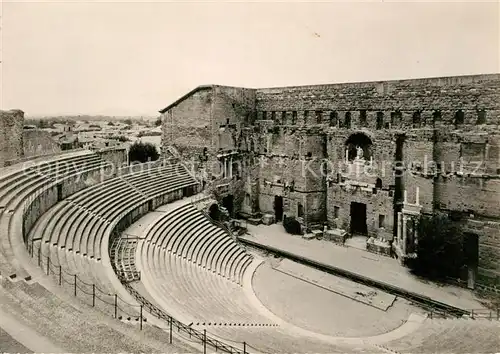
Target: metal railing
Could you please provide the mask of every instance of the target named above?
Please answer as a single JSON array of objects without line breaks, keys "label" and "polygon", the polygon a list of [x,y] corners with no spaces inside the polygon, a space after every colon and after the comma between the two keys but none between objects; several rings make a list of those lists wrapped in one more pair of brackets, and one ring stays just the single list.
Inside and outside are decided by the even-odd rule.
[{"label": "metal railing", "polygon": [[215,338],[207,333],[206,328],[202,331],[194,329],[189,325],[184,324],[177,320],[161,309],[157,307],[135,289],[133,287],[129,278],[124,274],[122,269],[117,268],[118,262],[115,261],[115,257],[119,257],[119,246],[123,237],[117,236],[112,240],[110,252],[111,258],[111,265],[120,282],[125,288],[144,309],[150,314],[155,317],[166,322],[168,326],[169,338],[169,343],[172,344],[173,332],[173,328],[177,329],[177,333],[182,333],[188,335],[190,340],[195,339],[200,341],[204,348],[204,353],[206,354],[206,349],[207,345],[213,348],[217,351],[219,350],[224,352],[238,354],[248,354],[246,341],[241,343],[242,349],[235,347]]},{"label": "metal railing", "polygon": [[46,275],[55,277],[57,284],[70,292],[73,296],[78,298],[89,305],[96,308],[105,313],[112,315],[115,319],[133,321],[139,322],[141,331],[143,327],[143,323],[147,321],[143,313],[143,305],[138,305],[129,303],[120,298],[116,293],[110,293],[102,289],[94,283],[83,280],[78,274],[69,272],[58,262],[54,262],[53,258],[51,259],[50,254],[45,254],[42,249],[41,244],[32,244],[29,250],[32,258],[36,258],[39,267],[43,269]]},{"label": "metal railing", "polygon": [[[73,296],[78,298],[89,305],[105,313],[109,314],[114,318],[118,320],[134,321],[138,323],[141,331],[146,322],[145,311],[157,318],[166,322],[168,326],[169,338],[169,343],[173,344],[173,332],[175,328],[179,334],[187,334],[191,340],[194,339],[199,340],[204,349],[204,354],[207,354],[207,347],[211,347],[218,351],[234,354],[249,354],[246,342],[241,342],[241,349],[228,344],[208,334],[206,330],[197,330],[177,320],[165,312],[154,305],[132,287],[127,279],[119,274],[117,276],[121,283],[140,305],[128,303],[115,293],[111,294],[101,289],[98,285],[84,281],[78,274],[74,274],[64,269],[61,264],[55,263],[51,257],[43,252],[41,244],[34,244],[30,251],[31,257],[37,259],[38,266],[43,269],[46,275],[55,277],[58,285],[69,290]],[[112,262],[113,267],[116,273],[116,270]]]},{"label": "metal railing", "polygon": [[194,338],[200,340],[201,344],[203,344],[204,354],[206,354],[207,345],[215,349],[215,351],[220,351],[228,353],[241,354],[249,354],[247,350],[247,342],[241,342],[242,347],[240,348],[235,347],[215,338],[207,333],[206,328],[202,331],[192,328],[191,325],[187,325],[177,320],[165,312],[154,305],[147,299],[130,285],[122,276],[117,276],[122,284],[133,297],[152,315],[159,319],[164,321],[168,324],[169,338],[169,343],[172,343],[173,334],[173,330],[176,329],[178,333],[188,334],[190,339]]}]

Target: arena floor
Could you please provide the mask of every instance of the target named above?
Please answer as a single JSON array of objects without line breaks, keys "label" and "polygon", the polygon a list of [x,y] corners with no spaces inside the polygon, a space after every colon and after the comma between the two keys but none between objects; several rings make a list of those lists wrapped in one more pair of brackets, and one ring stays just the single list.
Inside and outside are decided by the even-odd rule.
[{"label": "arena floor", "polygon": [[396,259],[374,254],[354,247],[344,247],[336,245],[332,242],[321,240],[308,240],[286,233],[282,225],[274,224],[269,226],[261,225],[256,226],[248,224],[248,234],[243,236],[254,242],[283,250],[328,265],[344,269],[371,279],[405,289],[411,289],[412,291],[451,305],[465,309],[480,309],[485,307],[472,291],[455,286],[447,285],[439,285],[419,278],[413,275],[405,268],[400,265]]},{"label": "arena floor", "polygon": [[[403,299],[397,298],[391,306],[385,311],[360,302],[348,297],[282,272],[273,268],[274,259],[267,259],[265,263],[258,267],[253,277],[253,289],[264,306],[274,314],[291,324],[317,333],[339,337],[355,337],[374,336],[388,332],[402,325],[408,318],[411,313],[420,313],[420,309],[411,305]],[[334,281],[338,277],[327,275]]]}]

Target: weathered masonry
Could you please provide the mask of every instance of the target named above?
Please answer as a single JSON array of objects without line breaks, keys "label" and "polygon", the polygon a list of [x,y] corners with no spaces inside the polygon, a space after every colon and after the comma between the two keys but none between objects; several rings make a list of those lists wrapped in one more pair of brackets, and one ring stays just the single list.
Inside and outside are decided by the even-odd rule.
[{"label": "weathered masonry", "polygon": [[24,129],[24,112],[18,109],[11,110],[0,110],[0,167],[6,166],[20,162],[20,159],[27,159],[39,156],[54,154],[60,152],[60,148],[56,141],[53,140],[49,132],[38,129],[32,129],[28,130]]},{"label": "weathered masonry", "polygon": [[23,135],[24,113],[20,110],[10,110],[8,111],[0,110],[0,167],[3,167],[7,161],[17,159],[23,156]]},{"label": "weathered masonry", "polygon": [[450,213],[467,228],[472,252],[471,268],[477,269],[479,281],[500,284],[500,74],[406,80],[256,89],[216,86],[200,86],[162,110],[163,120],[162,154],[179,154],[190,161],[206,187],[215,190],[231,213],[251,217],[261,213],[271,213],[278,220],[285,215],[294,215],[308,228],[319,226],[340,227],[354,234],[359,234],[390,241],[397,256],[404,258],[412,254],[417,236],[412,225],[418,215],[438,210]]}]

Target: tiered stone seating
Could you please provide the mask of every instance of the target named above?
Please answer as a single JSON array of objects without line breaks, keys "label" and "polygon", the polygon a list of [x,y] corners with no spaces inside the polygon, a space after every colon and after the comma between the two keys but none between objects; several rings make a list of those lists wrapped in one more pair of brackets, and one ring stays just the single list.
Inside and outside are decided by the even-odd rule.
[{"label": "tiered stone seating", "polygon": [[146,236],[146,241],[156,247],[193,263],[228,279],[240,284],[245,270],[252,261],[252,257],[231,238],[226,231],[213,225],[205,216],[192,205],[188,204],[169,212],[151,228]]},{"label": "tiered stone seating", "polygon": [[497,352],[500,347],[500,322],[483,319],[474,320],[470,319],[427,319],[418,330],[402,338],[389,342],[382,346],[396,352],[403,353],[490,353]]},{"label": "tiered stone seating", "polygon": [[315,338],[305,337],[292,333],[280,327],[264,315],[260,314],[250,302],[243,288],[237,284],[172,253],[156,246],[151,242],[142,242],[139,247],[141,275],[141,281],[146,284],[146,288],[162,308],[196,328],[206,328],[209,334],[241,349],[241,343],[247,342],[247,352],[297,352],[338,353],[378,353],[383,352],[375,347],[368,345],[350,345],[332,344]]},{"label": "tiered stone seating", "polygon": [[[139,208],[138,216],[149,211],[148,202],[156,196],[162,195],[179,190],[182,197],[182,189],[198,183],[186,173],[174,175],[162,168],[161,173],[162,183],[157,183],[159,173],[152,171],[145,174],[141,172],[139,185],[153,185],[150,189],[150,195],[140,192],[129,180],[135,181],[135,174],[127,175],[128,181],[120,177],[113,178],[76,193],[59,203],[50,210],[40,219],[32,230],[31,235],[41,235],[42,254],[50,255],[51,262],[70,272],[77,274],[82,281],[88,284],[84,291],[93,291],[90,284],[94,284],[102,293],[105,302],[113,302],[111,295],[116,291],[108,277],[105,267],[111,267],[111,264],[102,264],[101,260],[104,252],[108,252],[103,245],[103,240],[109,239],[115,225],[130,212]],[[109,306],[103,304],[104,310],[109,311]],[[131,313],[126,308],[124,312]]]},{"label": "tiered stone seating", "polygon": [[142,256],[140,260],[141,280],[147,277],[146,283],[153,287],[152,291],[157,301],[163,302],[165,310],[180,313],[185,320],[196,325],[220,324],[235,325],[244,323],[265,325],[270,326],[271,322],[263,316],[258,314],[249,304],[243,289],[237,284],[200,267],[193,263],[164,251],[160,247],[155,247],[150,243],[141,243],[140,252]]},{"label": "tiered stone seating", "polygon": [[[212,224],[203,214],[188,204],[164,215],[148,232],[146,242],[140,242],[139,263],[147,284],[159,304],[169,312],[191,321],[193,327],[208,329],[209,334],[237,347],[245,340],[248,352],[346,352],[367,353],[377,352],[377,346],[329,343],[311,337],[297,336],[273,323],[252,306],[241,286],[244,272],[253,260],[225,231]],[[107,164],[95,154],[85,151],[55,157],[40,165],[23,169],[15,166],[3,171],[0,178],[0,308],[18,316],[18,320],[35,329],[66,351],[163,351],[190,352],[194,351],[177,344],[170,346],[160,340],[144,343],[145,334],[131,338],[130,326],[117,321],[110,325],[93,316],[95,311],[83,304],[68,304],[37,283],[31,284],[21,281],[15,283],[4,278],[12,274],[23,274],[23,266],[15,256],[13,241],[22,241],[22,217],[25,201],[37,193],[62,181],[77,177],[80,173],[98,170]],[[89,294],[93,283],[99,290],[100,302],[95,306],[108,313],[116,292],[106,270],[109,264],[103,264],[104,246],[118,223],[136,209],[141,208],[132,218],[150,210],[149,202],[172,191],[180,191],[179,196],[186,194],[187,189],[196,185],[196,181],[183,168],[179,174],[173,164],[147,171],[132,173],[97,184],[73,194],[82,185],[63,191],[64,195],[72,195],[54,206],[40,218],[30,232],[28,244],[49,257],[52,274],[56,275],[54,267],[77,275],[79,279],[78,290]],[[423,353],[432,352],[491,352],[500,348],[499,322],[483,320],[434,320],[426,320],[421,328],[405,337],[386,343],[386,351]],[[133,270],[135,244],[126,242],[117,247],[119,257],[115,257],[121,269]],[[119,317],[139,314],[119,303],[118,308]],[[42,258],[41,264],[44,268],[49,260]],[[145,332],[155,331],[146,324]],[[155,333],[152,337],[161,338],[161,333]]]},{"label": "tiered stone seating", "polygon": [[187,186],[190,186],[193,178],[188,172],[185,167],[178,163],[170,163],[163,166],[153,167],[154,168],[149,167],[139,172],[126,175],[121,178],[127,182],[135,188],[139,192],[149,197],[155,197],[162,193],[163,189],[168,189],[175,185],[188,183]]},{"label": "tiered stone seating", "polygon": [[106,166],[106,162],[93,153],[86,151],[82,151],[75,153],[61,155],[43,162],[35,163],[30,162],[9,168],[9,172],[0,176],[0,218],[1,248],[3,258],[0,262],[2,274],[15,274],[22,276],[28,275],[14,257],[12,240],[22,243],[22,214],[25,201],[41,192],[41,191],[67,179],[90,172],[98,171]]},{"label": "tiered stone seating", "polygon": [[[22,252],[26,252],[23,237],[23,218],[27,205],[43,192],[61,183],[62,188],[48,197],[43,208],[48,207],[61,198],[100,180],[85,180],[87,176],[96,177],[110,165],[96,154],[89,151],[77,151],[15,165],[0,171],[0,295],[1,311],[11,314],[19,324],[33,330],[51,341],[42,343],[40,347],[33,343],[27,347],[36,351],[54,351],[54,345],[65,352],[91,351],[154,351],[189,352],[194,350],[180,343],[169,345],[163,339],[160,343],[157,339],[162,337],[161,332],[145,323],[143,332],[138,332],[136,327],[108,319],[112,324],[108,325],[86,305],[77,303],[67,304],[56,295],[39,284],[24,282],[23,278],[31,282],[29,274],[25,269],[31,269],[32,265],[24,264]],[[66,207],[69,202],[62,202],[53,208],[55,212]],[[78,271],[82,270],[84,274],[78,274],[79,278],[85,278],[88,268],[73,267]],[[52,274],[57,271],[56,263],[51,258],[50,267]],[[71,245],[67,241],[70,237],[65,235],[56,241]],[[31,234],[38,240],[41,236],[40,227]],[[41,265],[45,268],[48,259],[42,259]],[[83,284],[79,281],[78,285],[79,293]],[[81,266],[89,264],[80,263]]]}]

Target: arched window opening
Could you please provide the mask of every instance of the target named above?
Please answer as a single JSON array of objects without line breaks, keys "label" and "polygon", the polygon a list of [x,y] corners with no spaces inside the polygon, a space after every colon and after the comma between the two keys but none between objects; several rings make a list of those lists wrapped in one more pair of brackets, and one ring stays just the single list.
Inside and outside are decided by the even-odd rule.
[{"label": "arched window opening", "polygon": [[379,178],[376,179],[375,188],[380,189],[382,189],[382,180]]},{"label": "arched window opening", "polygon": [[368,161],[372,156],[372,142],[370,138],[366,135],[362,133],[355,133],[350,136],[347,140],[345,144],[346,148],[346,153],[348,161],[360,160],[364,160]]}]

